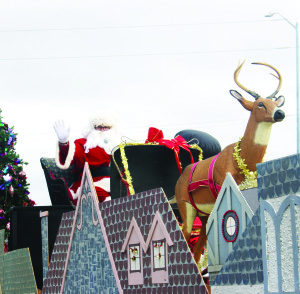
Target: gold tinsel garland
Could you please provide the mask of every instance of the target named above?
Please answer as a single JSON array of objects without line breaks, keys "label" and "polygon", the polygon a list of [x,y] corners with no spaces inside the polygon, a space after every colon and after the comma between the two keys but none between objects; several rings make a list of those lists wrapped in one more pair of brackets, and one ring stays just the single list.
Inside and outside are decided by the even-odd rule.
[{"label": "gold tinsel garland", "polygon": [[240,148],[240,144],[242,140],[242,138],[240,138],[238,142],[236,144],[234,148],[235,152],[234,150],[233,156],[237,163],[242,175],[244,175],[245,179],[239,186],[240,190],[244,190],[250,188],[257,187],[257,179],[256,181],[257,176],[257,172],[255,170],[254,172],[250,171],[247,167],[247,164],[245,164],[244,159],[241,158],[240,153],[241,149]]},{"label": "gold tinsel garland", "polygon": [[[112,153],[112,157],[120,175],[123,181],[127,182],[130,195],[134,195],[135,193],[132,182],[132,177],[131,177],[128,165],[128,161],[125,152],[125,146],[145,145],[160,145],[157,143],[143,143],[133,142],[127,143],[121,142],[119,145],[120,153],[122,162],[124,169],[125,178],[123,177],[121,172],[118,167],[114,158],[113,154]],[[192,144],[191,146],[190,144],[190,148],[196,149],[200,151],[199,157],[199,161],[201,161],[203,157],[203,152],[201,148],[196,144]]]}]

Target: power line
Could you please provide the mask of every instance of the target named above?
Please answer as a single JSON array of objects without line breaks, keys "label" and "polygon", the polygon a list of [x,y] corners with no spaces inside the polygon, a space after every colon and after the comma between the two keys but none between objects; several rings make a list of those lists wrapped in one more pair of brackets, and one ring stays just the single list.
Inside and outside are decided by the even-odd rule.
[{"label": "power line", "polygon": [[275,47],[265,48],[243,49],[238,49],[234,50],[230,49],[226,50],[211,50],[201,51],[181,52],[177,52],[155,53],[146,53],[124,54],[103,55],[83,56],[64,56],[42,57],[36,57],[4,58],[0,58],[0,61],[7,61],[30,60],[42,60],[65,59],[82,59],[103,58],[126,57],[152,56],[178,55],[199,54],[213,54],[218,53],[241,52],[263,51],[274,50],[283,50],[290,49],[294,48],[289,46],[287,47]]},{"label": "power line", "polygon": [[[228,24],[249,23],[257,23],[266,22],[266,20],[246,20],[244,21],[232,21],[210,22],[195,23],[187,24],[161,24],[153,25],[155,24],[147,25],[139,25],[117,26],[109,26],[91,27],[83,28],[85,27],[71,28],[55,28],[33,29],[24,29],[0,30],[0,33],[15,32],[30,32],[51,31],[64,31],[85,30],[96,30],[117,29],[129,29],[142,28],[169,27],[190,26],[212,25],[221,24]],[[270,21],[282,21],[281,19],[277,20],[273,20],[267,20]]]}]

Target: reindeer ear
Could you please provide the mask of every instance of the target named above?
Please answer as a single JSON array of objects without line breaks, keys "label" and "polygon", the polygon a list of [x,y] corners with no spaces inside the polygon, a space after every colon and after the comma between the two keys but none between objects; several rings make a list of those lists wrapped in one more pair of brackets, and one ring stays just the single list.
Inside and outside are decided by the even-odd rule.
[{"label": "reindeer ear", "polygon": [[243,99],[242,95],[237,91],[235,90],[231,90],[229,91],[231,95],[235,98],[240,101],[244,100]]},{"label": "reindeer ear", "polygon": [[254,103],[253,102],[246,99],[238,92],[235,90],[230,90],[230,94],[240,102],[240,103],[246,110],[251,111],[252,111]]},{"label": "reindeer ear", "polygon": [[277,107],[279,107],[283,106],[283,105],[285,101],[285,100],[284,96],[278,96],[280,97],[276,98],[277,103]]}]

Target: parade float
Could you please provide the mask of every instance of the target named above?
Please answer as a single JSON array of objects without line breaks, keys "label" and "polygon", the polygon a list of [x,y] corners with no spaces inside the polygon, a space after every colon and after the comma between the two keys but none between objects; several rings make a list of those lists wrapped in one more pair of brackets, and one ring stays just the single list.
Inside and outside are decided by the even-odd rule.
[{"label": "parade float", "polygon": [[[111,164],[111,200],[99,203],[88,163],[84,168],[77,205],[73,205],[68,195],[68,186],[73,180],[72,168],[63,171],[57,167],[53,158],[42,158],[41,162],[53,206],[16,208],[11,221],[12,253],[28,247],[26,256],[39,252],[32,270],[26,270],[36,280],[28,279],[42,293],[290,293],[299,293],[299,241],[300,228],[298,219],[300,199],[300,158],[298,154],[270,161],[263,161],[273,123],[284,120],[284,112],[278,108],[285,102],[283,96],[277,97],[282,81],[279,71],[269,64],[259,63],[274,70],[279,81],[276,91],[265,99],[243,86],[237,79],[243,63],[235,70],[234,79],[238,86],[254,97],[254,102],[247,100],[234,89],[231,93],[251,115],[242,139],[220,150],[218,141],[207,134],[199,132],[213,144],[208,146],[196,135],[198,131],[181,132],[172,139],[166,139],[160,129],[149,128],[148,137],[141,142],[123,142],[113,150]],[[0,279],[2,293],[11,293],[3,288],[6,270],[2,270]],[[31,234],[27,224],[34,218],[35,228]],[[2,264],[6,262],[6,255],[11,253],[0,255]],[[196,226],[200,218],[201,224]]]}]

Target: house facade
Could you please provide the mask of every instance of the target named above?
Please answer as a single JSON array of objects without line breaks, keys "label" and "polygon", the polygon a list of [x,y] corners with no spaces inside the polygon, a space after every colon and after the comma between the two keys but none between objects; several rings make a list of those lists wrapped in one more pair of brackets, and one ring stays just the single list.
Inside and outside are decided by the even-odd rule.
[{"label": "house facade", "polygon": [[258,194],[259,206],[252,217],[242,234],[237,238],[233,247],[219,273],[212,283],[212,293],[296,293],[300,293],[299,281],[300,261],[299,263],[300,233],[300,223],[299,219],[300,211],[300,156],[298,154],[271,161],[258,164],[257,169]]},{"label": "house facade", "polygon": [[45,276],[42,293],[143,293],[207,293],[207,290],[171,208],[162,189],[160,188],[105,202],[99,204],[89,171],[86,164],[82,180],[81,192],[75,212],[68,212],[63,215],[47,272]]}]

